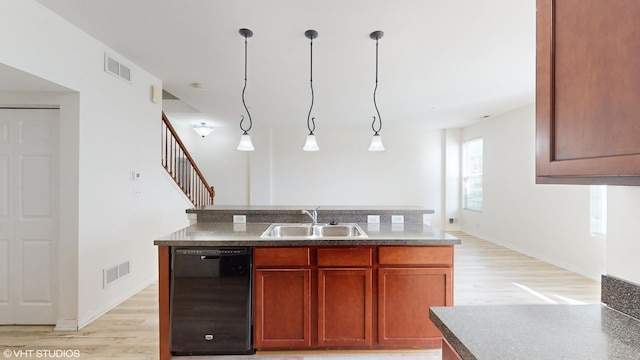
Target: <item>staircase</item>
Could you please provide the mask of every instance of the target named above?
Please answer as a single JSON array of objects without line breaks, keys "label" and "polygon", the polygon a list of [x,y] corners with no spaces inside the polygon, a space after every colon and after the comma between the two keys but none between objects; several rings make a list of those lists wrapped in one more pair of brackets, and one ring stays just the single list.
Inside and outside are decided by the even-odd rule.
[{"label": "staircase", "polygon": [[161,159],[162,165],[167,172],[196,208],[214,204],[215,189],[207,183],[207,182],[166,116],[162,111],[162,152]]}]

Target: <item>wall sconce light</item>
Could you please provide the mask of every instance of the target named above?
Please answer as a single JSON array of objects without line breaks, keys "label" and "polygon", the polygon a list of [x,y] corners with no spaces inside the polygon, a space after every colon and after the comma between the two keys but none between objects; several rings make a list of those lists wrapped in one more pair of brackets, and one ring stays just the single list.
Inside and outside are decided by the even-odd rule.
[{"label": "wall sconce light", "polygon": [[255,149],[252,143],[249,133],[248,133],[252,126],[252,119],[248,109],[246,105],[244,96],[247,84],[247,39],[253,36],[253,32],[251,30],[244,28],[240,28],[239,33],[245,38],[244,55],[244,86],[242,92],[242,101],[248,116],[249,120],[249,126],[245,129],[243,125],[244,120],[244,116],[241,115],[240,127],[243,132],[238,146],[236,150],[245,151],[252,151]]},{"label": "wall sconce light", "polygon": [[379,133],[382,127],[382,120],[378,108],[376,100],[376,95],[378,84],[378,40],[382,38],[385,34],[381,31],[375,31],[370,34],[370,38],[376,41],[376,65],[375,82],[375,86],[373,96],[374,104],[378,117],[378,126],[376,129],[376,118],[377,117],[373,116],[372,128],[374,132],[368,151],[384,151],[385,149],[381,137]]},{"label": "wall sconce light", "polygon": [[311,99],[311,104],[308,115],[307,121],[307,125],[309,132],[307,136],[306,141],[303,147],[303,151],[319,151],[319,147],[316,141],[314,133],[315,127],[315,118],[311,117],[311,114],[314,103],[313,76],[313,39],[317,38],[318,32],[314,30],[306,30],[305,35],[310,41],[310,77]]},{"label": "wall sconce light", "polygon": [[213,130],[213,126],[208,125],[204,122],[202,122],[198,125],[194,125],[193,128],[195,132],[203,138],[210,134]]}]

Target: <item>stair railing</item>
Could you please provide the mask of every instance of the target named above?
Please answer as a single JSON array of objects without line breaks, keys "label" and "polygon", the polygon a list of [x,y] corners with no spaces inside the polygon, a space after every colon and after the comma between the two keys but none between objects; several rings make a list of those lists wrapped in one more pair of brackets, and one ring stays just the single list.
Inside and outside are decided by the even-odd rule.
[{"label": "stair railing", "polygon": [[168,119],[163,111],[162,113],[162,165],[168,173],[196,208],[214,204],[215,191],[213,187],[209,185]]}]

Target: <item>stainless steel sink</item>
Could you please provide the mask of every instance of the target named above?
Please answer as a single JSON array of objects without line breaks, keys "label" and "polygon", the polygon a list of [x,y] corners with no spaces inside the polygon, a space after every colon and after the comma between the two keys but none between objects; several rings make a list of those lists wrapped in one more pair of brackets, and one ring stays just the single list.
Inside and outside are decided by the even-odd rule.
[{"label": "stainless steel sink", "polygon": [[261,236],[261,238],[297,238],[302,239],[306,238],[311,239],[342,239],[367,238],[367,234],[362,230],[358,224],[354,223],[345,223],[333,225],[329,224],[292,223],[274,223],[269,226]]}]

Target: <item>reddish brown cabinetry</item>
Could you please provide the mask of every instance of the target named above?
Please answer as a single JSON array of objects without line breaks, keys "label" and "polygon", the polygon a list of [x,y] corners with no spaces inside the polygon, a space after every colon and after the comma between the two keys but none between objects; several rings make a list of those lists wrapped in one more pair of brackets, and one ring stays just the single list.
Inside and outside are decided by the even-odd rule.
[{"label": "reddish brown cabinetry", "polygon": [[256,269],[254,273],[254,344],[255,348],[306,348],[311,346],[311,274],[309,254],[309,248],[290,248],[266,249],[256,248],[254,255],[254,265]]},{"label": "reddish brown cabinetry", "polygon": [[462,360],[462,359],[448,342],[443,337],[442,342],[442,360]]},{"label": "reddish brown cabinetry", "polygon": [[335,348],[365,348],[436,347],[440,345],[441,335],[428,318],[429,306],[449,306],[453,304],[452,284],[453,246],[359,246],[346,247],[254,248],[255,277],[254,282],[254,344],[257,349]]},{"label": "reddish brown cabinetry", "polygon": [[544,183],[634,185],[640,185],[640,68],[638,64],[640,19],[640,3],[636,0],[537,0],[537,82],[536,95],[537,183]]},{"label": "reddish brown cabinetry", "polygon": [[384,345],[437,346],[440,342],[440,333],[428,318],[429,306],[451,306],[453,302],[452,295],[452,271],[453,253],[451,247],[380,247],[379,252],[378,287],[378,343]]},{"label": "reddish brown cabinetry", "polygon": [[362,248],[336,248],[318,249],[318,299],[317,312],[318,316],[317,325],[318,337],[317,342],[319,346],[358,347],[367,347],[372,345],[372,263],[371,248],[364,247]]},{"label": "reddish brown cabinetry", "polygon": [[256,271],[255,282],[256,294],[254,298],[255,320],[255,334],[254,345],[258,348],[274,347],[278,348],[285,347],[294,348],[307,347],[311,345],[310,323],[310,269],[289,270],[265,269]]}]

